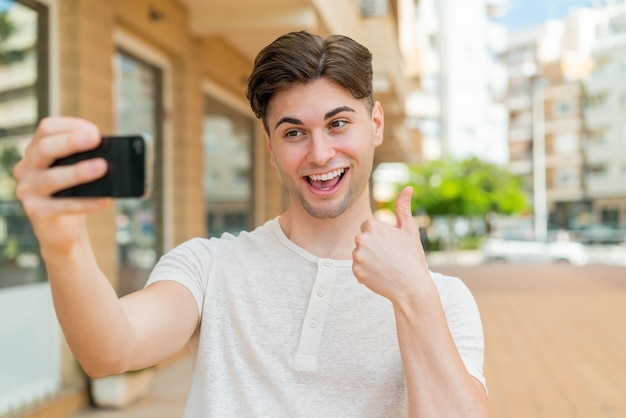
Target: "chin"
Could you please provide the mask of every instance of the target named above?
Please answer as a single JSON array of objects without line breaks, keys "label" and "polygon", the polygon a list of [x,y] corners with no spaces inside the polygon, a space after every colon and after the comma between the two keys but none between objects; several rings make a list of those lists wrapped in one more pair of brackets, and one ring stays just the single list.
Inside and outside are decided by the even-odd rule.
[{"label": "chin", "polygon": [[310,202],[305,200],[300,202],[302,205],[306,212],[312,217],[318,219],[334,219],[339,217],[344,214],[352,202],[344,198],[341,202],[328,202],[316,205]]}]

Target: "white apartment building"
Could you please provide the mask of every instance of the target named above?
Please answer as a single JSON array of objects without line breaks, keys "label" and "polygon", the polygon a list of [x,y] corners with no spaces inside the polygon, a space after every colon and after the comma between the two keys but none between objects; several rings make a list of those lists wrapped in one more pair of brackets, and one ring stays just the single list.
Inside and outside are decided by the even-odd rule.
[{"label": "white apartment building", "polygon": [[584,83],[587,96],[585,111],[585,118],[587,126],[587,140],[585,144],[586,164],[587,168],[585,180],[589,199],[593,202],[592,221],[597,224],[613,227],[626,226],[626,5],[622,2],[615,2],[604,9],[603,18],[597,29],[598,37],[592,51],[595,66],[593,71]]},{"label": "white apartment building", "polygon": [[506,70],[492,58],[506,47],[506,35],[503,27],[489,20],[503,2],[496,0],[422,0],[418,3],[417,24],[421,67],[420,88],[409,96],[407,110],[413,124],[419,127],[422,137],[422,152],[425,159],[430,160],[447,156],[459,159],[475,156],[490,162],[506,163],[508,155],[506,136],[507,115],[505,106],[500,102],[506,89]]},{"label": "white apartment building", "polygon": [[456,158],[476,156],[487,161],[505,163],[508,159],[508,151],[506,141],[507,114],[504,105],[499,102],[505,90],[506,84],[506,70],[494,60],[495,55],[506,48],[505,28],[489,20],[499,2],[482,0],[439,0],[437,5],[439,20],[439,50],[441,65],[440,79],[441,115],[441,134],[443,154]]},{"label": "white apartment building", "polygon": [[535,225],[545,222],[542,227],[577,229],[612,228],[626,226],[626,130],[626,90],[624,86],[626,79],[626,8],[622,0],[595,4],[594,8],[574,9],[564,20],[553,20],[534,28],[515,31],[510,34],[508,48],[501,60],[507,65],[509,77],[509,92],[508,96],[510,167],[513,172],[526,178],[529,193],[534,201]]}]

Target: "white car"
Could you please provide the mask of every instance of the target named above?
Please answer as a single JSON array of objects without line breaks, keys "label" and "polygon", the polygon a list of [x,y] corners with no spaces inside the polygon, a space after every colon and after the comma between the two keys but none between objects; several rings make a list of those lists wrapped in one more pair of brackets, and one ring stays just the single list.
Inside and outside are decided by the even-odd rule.
[{"label": "white car", "polygon": [[535,240],[518,237],[495,237],[484,240],[481,247],[484,262],[492,262],[496,261],[516,263],[566,263],[578,266],[586,265],[589,261],[589,255],[585,246],[577,242],[564,240],[546,241]]}]

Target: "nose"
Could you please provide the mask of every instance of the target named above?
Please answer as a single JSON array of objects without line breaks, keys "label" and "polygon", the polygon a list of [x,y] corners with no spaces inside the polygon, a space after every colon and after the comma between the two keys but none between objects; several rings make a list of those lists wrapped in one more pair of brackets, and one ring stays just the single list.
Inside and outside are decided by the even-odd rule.
[{"label": "nose", "polygon": [[311,163],[315,164],[318,166],[324,166],[335,156],[336,152],[332,142],[332,139],[323,134],[313,134],[310,139],[307,160]]}]

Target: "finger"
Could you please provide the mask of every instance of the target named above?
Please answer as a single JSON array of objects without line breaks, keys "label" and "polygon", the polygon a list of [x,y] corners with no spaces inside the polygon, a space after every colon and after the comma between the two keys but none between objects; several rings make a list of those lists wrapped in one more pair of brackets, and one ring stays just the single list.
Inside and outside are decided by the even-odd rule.
[{"label": "finger", "polygon": [[411,208],[411,201],[413,193],[413,189],[411,186],[407,186],[400,192],[395,203],[396,225],[399,228],[403,228],[414,224]]},{"label": "finger", "polygon": [[27,176],[17,184],[16,195],[20,201],[25,201],[31,197],[38,196],[47,197],[60,190],[80,184],[88,183],[105,175],[108,169],[106,161],[101,158],[82,161],[73,165],[56,167],[43,171],[36,172],[32,176]]},{"label": "finger", "polygon": [[59,199],[41,198],[33,198],[22,202],[25,211],[29,218],[33,221],[52,218],[61,215],[76,215],[94,212],[102,209],[108,206],[110,202],[110,198],[84,198],[80,199],[76,198]]},{"label": "finger", "polygon": [[88,150],[97,147],[101,141],[100,133],[97,127],[89,122],[78,119],[68,118],[50,118],[42,121],[33,139],[28,145],[25,151],[25,164],[29,167],[37,169],[43,169],[49,167],[54,160],[74,153]]},{"label": "finger", "polygon": [[60,166],[54,167],[44,173],[41,183],[40,194],[48,196],[60,190],[86,183],[102,178],[107,173],[108,165],[105,159],[101,158],[95,158],[93,159],[85,160],[78,163],[66,166]]},{"label": "finger", "polygon": [[86,120],[72,117],[63,117],[53,116],[44,118],[39,124],[34,137],[43,137],[56,134],[73,131],[79,131],[83,130],[97,133],[98,129],[96,125]]},{"label": "finger", "polygon": [[15,164],[12,169],[12,173],[14,178],[19,182],[22,177],[24,162],[23,158]]}]

